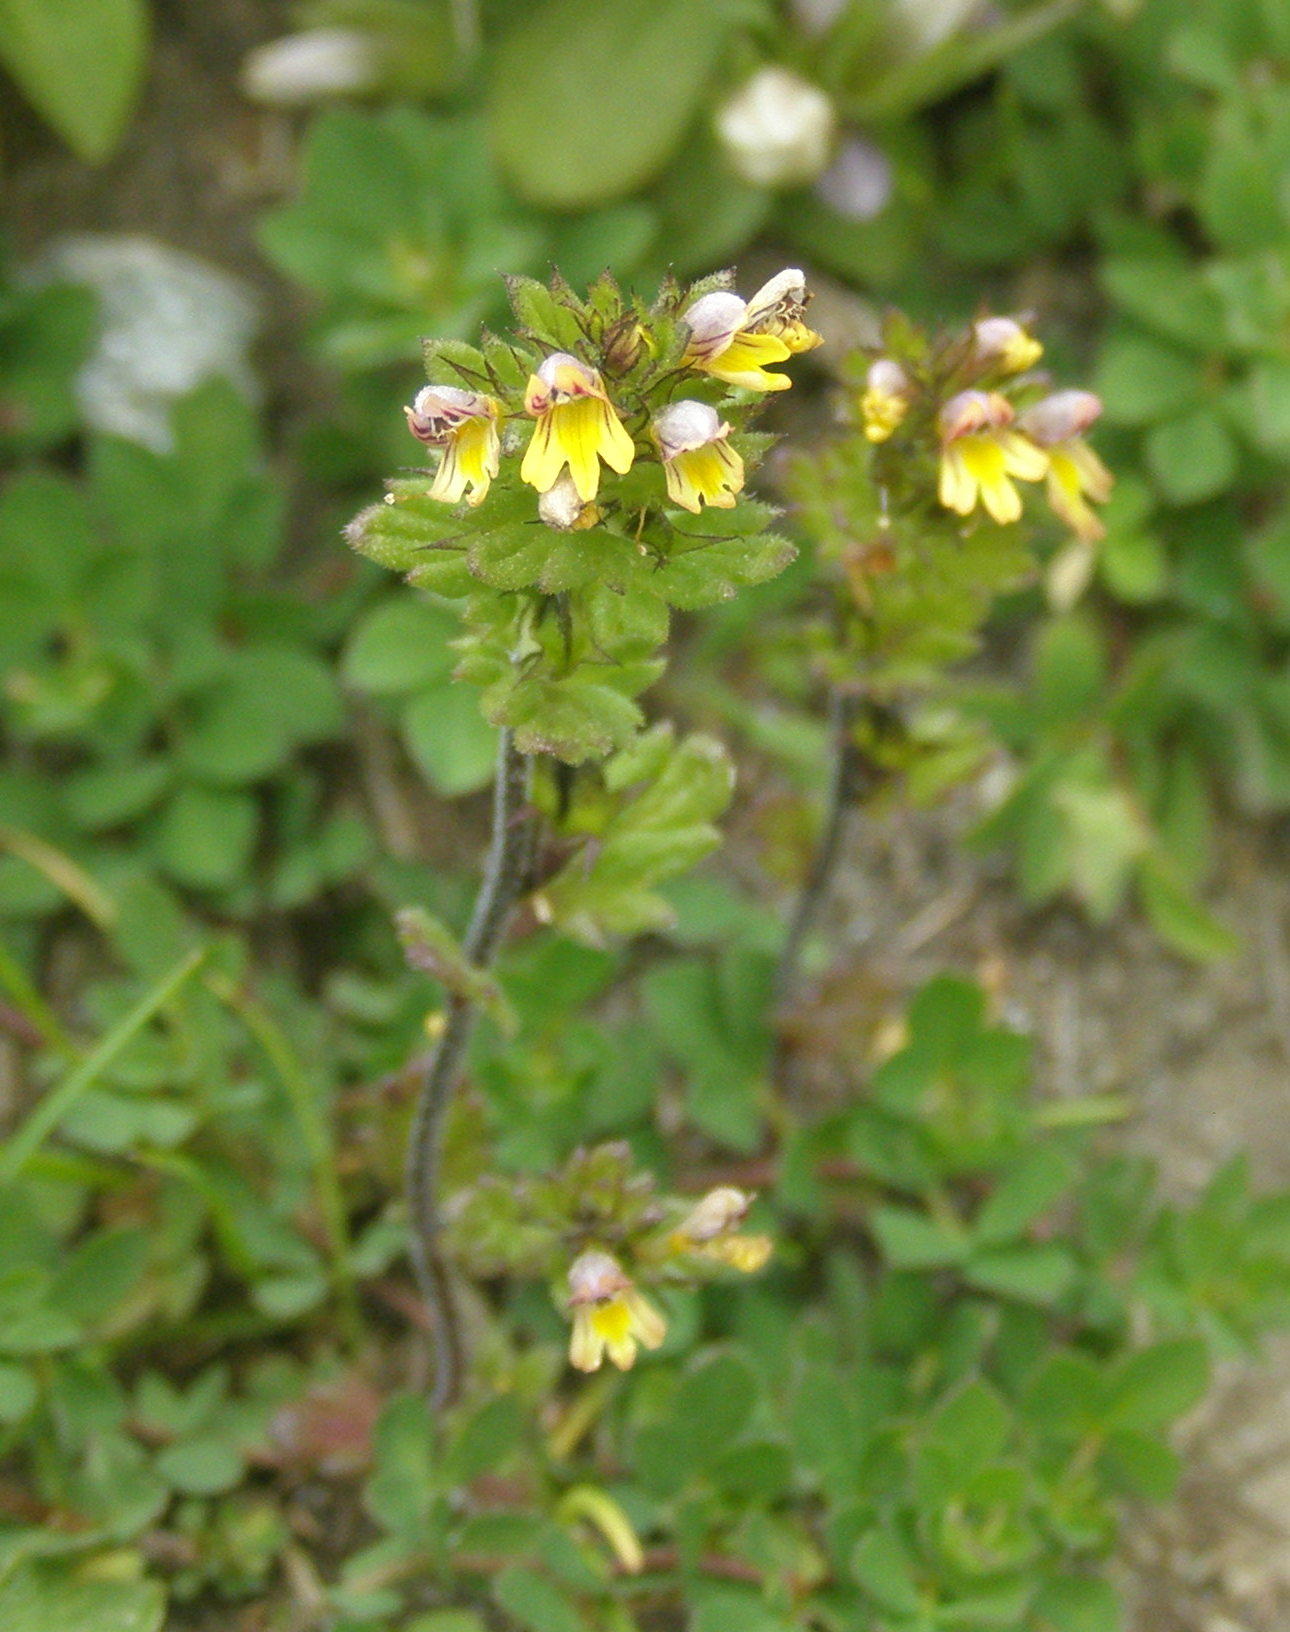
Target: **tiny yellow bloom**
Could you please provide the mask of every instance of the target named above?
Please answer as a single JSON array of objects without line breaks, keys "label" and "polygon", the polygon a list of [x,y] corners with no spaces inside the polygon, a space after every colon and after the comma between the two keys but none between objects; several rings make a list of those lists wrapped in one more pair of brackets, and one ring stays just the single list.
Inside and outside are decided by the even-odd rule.
[{"label": "tiny yellow bloom", "polygon": [[745,474],[742,457],[728,443],[730,428],[709,404],[687,399],[669,405],[654,416],[650,431],[662,458],[668,494],[673,503],[697,514],[705,503],[716,508],[732,508],[744,484]]},{"label": "tiny yellow bloom", "polygon": [[1011,427],[1013,409],[1001,394],[970,390],[959,393],[942,407],[940,415],[942,446],[939,480],[939,499],[945,507],[966,517],[975,509],[978,499],[992,518],[1002,526],[1018,520],[1022,512],[1021,498],[1011,478],[1032,481],[1041,479],[1048,471],[1049,455]]},{"label": "tiny yellow bloom", "polygon": [[568,1305],[574,1318],[569,1355],[572,1366],[587,1372],[598,1370],[606,1353],[618,1369],[631,1369],[636,1359],[638,1345],[655,1350],[662,1342],[667,1328],[663,1317],[643,1296],[611,1255],[597,1250],[581,1252],[568,1271],[569,1296]]},{"label": "tiny yellow bloom", "polygon": [[802,272],[786,268],[746,302],[731,291],[714,291],[697,299],[683,315],[690,333],[682,364],[721,380],[753,391],[776,391],[790,388],[792,382],[787,376],[767,370],[768,365],[819,345],[822,338],[802,321],[808,297]]},{"label": "tiny yellow bloom", "polygon": [[703,1196],[674,1232],[671,1243],[675,1251],[711,1258],[743,1273],[753,1273],[762,1268],[771,1255],[773,1244],[766,1235],[740,1235],[735,1233],[755,1198],[733,1186],[719,1186]]},{"label": "tiny yellow bloom", "polygon": [[1014,319],[1007,317],[989,317],[976,321],[973,331],[974,354],[981,360],[994,363],[1005,373],[1019,373],[1033,366],[1043,355],[1043,345]]},{"label": "tiny yellow bloom", "polygon": [[1105,535],[1105,526],[1086,501],[1104,502],[1109,496],[1114,478],[1082,435],[1102,413],[1102,403],[1094,393],[1077,390],[1063,390],[1043,399],[1019,416],[1018,425],[1032,441],[1048,453],[1046,492],[1051,508],[1084,543],[1095,543]]},{"label": "tiny yellow bloom", "polygon": [[609,400],[598,372],[567,353],[554,353],[545,358],[527,384],[525,410],[538,420],[520,468],[521,479],[544,494],[554,487],[566,465],[578,496],[584,503],[594,499],[598,491],[601,460],[621,475],[632,467],[636,447]]},{"label": "tiny yellow bloom", "polygon": [[466,492],[468,505],[477,506],[485,499],[491,480],[497,476],[500,462],[499,403],[490,396],[460,388],[430,385],[423,388],[405,412],[411,433],[424,443],[444,450],[429,496],[442,502],[457,503]]},{"label": "tiny yellow bloom", "polygon": [[888,439],[905,418],[912,394],[912,385],[904,369],[893,359],[884,357],[875,360],[867,371],[866,386],[860,404],[866,438],[875,444]]}]

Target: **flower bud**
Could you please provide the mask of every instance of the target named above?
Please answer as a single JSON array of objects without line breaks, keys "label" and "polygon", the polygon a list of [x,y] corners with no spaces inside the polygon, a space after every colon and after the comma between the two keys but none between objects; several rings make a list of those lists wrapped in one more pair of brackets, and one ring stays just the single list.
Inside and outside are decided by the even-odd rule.
[{"label": "flower bud", "polygon": [[783,67],[769,66],[760,70],[716,112],[715,129],[738,176],[755,185],[775,187],[805,184],[815,179],[827,165],[836,119],[832,103],[823,91]]},{"label": "flower bud", "polygon": [[978,360],[996,363],[1007,373],[1019,373],[1032,366],[1043,355],[1043,346],[1014,319],[1000,316],[981,319],[974,324],[973,335],[974,350]]},{"label": "flower bud", "polygon": [[893,359],[884,357],[875,360],[868,369],[860,405],[866,438],[875,444],[887,440],[905,418],[913,392],[913,386],[901,365]]},{"label": "flower bud", "polygon": [[649,345],[644,329],[633,313],[628,312],[609,327],[604,338],[602,356],[605,372],[616,378],[633,369]]},{"label": "flower bud", "polygon": [[567,466],[552,487],[538,496],[538,511],[540,519],[549,527],[561,531],[586,530],[598,524],[604,513],[600,506],[593,501],[582,501]]},{"label": "flower bud", "polygon": [[1049,447],[1066,442],[1088,430],[1102,413],[1103,404],[1095,393],[1076,389],[1068,389],[1051,394],[1024,411],[1019,417],[1018,425],[1033,441],[1042,446]]},{"label": "flower bud", "polygon": [[720,1186],[706,1193],[678,1228],[690,1242],[701,1243],[708,1242],[732,1229],[742,1222],[752,1203],[753,1197],[733,1186]]}]

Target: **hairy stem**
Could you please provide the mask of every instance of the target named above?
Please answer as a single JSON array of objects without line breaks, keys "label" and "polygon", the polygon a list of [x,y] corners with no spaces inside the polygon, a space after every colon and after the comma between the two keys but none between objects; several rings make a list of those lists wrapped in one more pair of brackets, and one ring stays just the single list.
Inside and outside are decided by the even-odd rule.
[{"label": "hairy stem", "polygon": [[[463,1362],[460,1324],[450,1277],[439,1250],[438,1173],[443,1117],[458,1081],[477,1013],[476,1005],[459,994],[448,995],[443,1023],[426,1066],[411,1129],[405,1172],[411,1231],[411,1254],[418,1285],[430,1315],[433,1364],[432,1404],[437,1411],[452,1402],[459,1391]],[[515,749],[510,731],[502,731],[499,741],[490,844],[483,877],[462,947],[468,961],[479,967],[488,967],[494,959],[512,911],[530,874],[536,826],[528,801],[528,758]]]},{"label": "hairy stem", "polygon": [[805,942],[831,889],[833,878],[860,796],[868,784],[871,766],[854,740],[851,729],[864,705],[861,698],[834,686],[828,698],[832,761],[823,828],[792,915],[776,970],[774,993],[777,1006],[782,1006],[792,994],[800,976],[800,964]]}]

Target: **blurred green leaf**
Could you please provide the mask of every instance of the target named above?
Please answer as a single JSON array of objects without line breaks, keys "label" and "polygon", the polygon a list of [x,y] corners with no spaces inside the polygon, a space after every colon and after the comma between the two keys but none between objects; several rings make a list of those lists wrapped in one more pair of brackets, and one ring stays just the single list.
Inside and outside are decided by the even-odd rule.
[{"label": "blurred green leaf", "polygon": [[[582,208],[622,196],[652,178],[677,148],[697,110],[730,24],[725,3],[697,7],[680,0],[546,0],[523,17],[502,40],[492,66],[489,96],[490,133],[499,162],[522,196],[555,210]],[[612,121],[602,117],[606,106],[616,110]]]},{"label": "blurred green leaf", "polygon": [[144,0],[0,0],[0,57],[29,100],[82,159],[95,165],[104,161],[118,145],[134,105],[145,68],[149,33],[149,13]]}]

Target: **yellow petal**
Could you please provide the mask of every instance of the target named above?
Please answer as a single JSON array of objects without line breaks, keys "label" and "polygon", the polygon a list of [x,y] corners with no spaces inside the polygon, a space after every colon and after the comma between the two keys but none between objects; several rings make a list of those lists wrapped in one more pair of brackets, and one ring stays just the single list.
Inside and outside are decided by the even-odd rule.
[{"label": "yellow petal", "polygon": [[559,409],[551,408],[539,416],[520,468],[520,479],[540,492],[546,492],[555,484],[566,461],[566,456],[554,434],[554,418]]},{"label": "yellow petal", "polygon": [[666,1320],[634,1286],[623,1294],[623,1300],[628,1306],[632,1332],[644,1347],[653,1350],[661,1345],[666,1334]]},{"label": "yellow petal", "polygon": [[591,1306],[591,1322],[598,1338],[615,1366],[622,1370],[631,1369],[636,1357],[636,1337],[633,1330],[634,1323],[627,1294],[620,1294],[600,1304]]},{"label": "yellow petal", "polygon": [[1004,466],[1008,473],[1023,480],[1034,481],[1042,479],[1047,471],[1049,457],[1048,453],[1019,432],[1008,430],[996,432],[996,440],[1002,454]]},{"label": "yellow petal", "polygon": [[591,1306],[581,1306],[574,1310],[569,1356],[571,1365],[585,1372],[598,1370],[602,1362],[605,1345],[603,1338],[596,1331],[593,1320],[593,1310]]},{"label": "yellow petal", "polygon": [[753,390],[768,391],[788,389],[792,383],[788,376],[766,371],[766,364],[787,360],[792,354],[788,346],[777,336],[766,333],[751,334],[740,332],[720,354],[708,361],[696,363],[696,367],[721,380]]},{"label": "yellow petal", "polygon": [[941,459],[939,475],[939,499],[943,506],[962,515],[969,515],[976,505],[977,483],[964,457],[962,443],[957,441],[946,448]]}]

